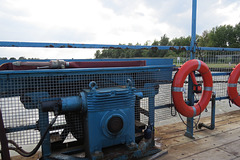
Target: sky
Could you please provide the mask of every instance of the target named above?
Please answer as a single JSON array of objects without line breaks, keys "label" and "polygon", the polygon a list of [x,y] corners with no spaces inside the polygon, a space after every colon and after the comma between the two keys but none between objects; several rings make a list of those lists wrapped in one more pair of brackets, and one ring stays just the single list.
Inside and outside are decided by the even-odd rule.
[{"label": "sky", "polygon": [[[159,40],[165,34],[171,39],[182,36],[187,36],[191,34],[191,22],[192,0],[0,0],[0,41],[48,42],[78,43],[91,44],[126,44],[130,43],[134,44],[138,43],[143,44],[148,41],[150,43],[155,40]],[[240,0],[198,0],[197,15],[197,34],[201,35],[204,30],[210,30],[214,27],[226,24],[234,25],[240,22]],[[0,48],[0,57],[17,57],[51,59],[77,59],[94,58],[95,49],[68,49],[24,48]]]}]

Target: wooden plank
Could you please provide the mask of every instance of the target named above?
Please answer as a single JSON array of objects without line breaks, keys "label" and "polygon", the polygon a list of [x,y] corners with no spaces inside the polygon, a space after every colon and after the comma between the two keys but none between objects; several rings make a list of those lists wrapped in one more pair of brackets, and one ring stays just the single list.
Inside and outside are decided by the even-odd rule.
[{"label": "wooden plank", "polygon": [[225,151],[238,157],[240,157],[240,149],[239,151],[240,145],[240,140],[236,141],[235,141],[231,143],[226,144],[220,147],[219,148]]},{"label": "wooden plank", "polygon": [[20,156],[13,156],[12,155],[11,160],[39,160],[41,157],[41,153],[39,150],[36,154],[30,157],[25,157],[18,155]]},{"label": "wooden plank", "polygon": [[226,152],[223,150],[216,148],[212,149],[211,149],[203,153],[199,153],[195,155],[185,158],[181,159],[184,160],[206,160],[210,159],[213,160],[220,160],[218,159],[227,160],[231,160],[237,157],[233,155],[228,153],[229,152]]},{"label": "wooden plank", "polygon": [[169,149],[169,154],[173,154],[175,157],[180,159],[182,158],[186,158],[192,156],[201,152],[205,152],[211,149],[216,148],[222,146],[222,145],[230,142],[234,142],[240,139],[238,135],[240,131],[240,128],[226,132],[221,133],[214,136],[211,136],[209,137],[196,140],[191,140],[193,141],[182,144],[173,146],[170,148]]},{"label": "wooden plank", "polygon": [[[186,128],[182,123],[176,123],[178,124],[174,124],[160,127],[156,128],[156,136],[158,140],[159,138],[159,142],[162,142],[164,149],[170,146],[175,146],[173,145],[189,142],[192,140],[182,135],[184,135]],[[233,129],[238,128],[240,125],[240,119],[239,115],[237,115],[235,111],[234,112],[220,115],[222,116],[221,120],[216,123],[216,129],[212,131],[213,130],[204,129],[206,128],[199,130],[195,130],[194,133],[195,138],[198,139],[203,138],[209,136],[213,136],[220,133]],[[205,120],[210,120],[209,116],[208,118],[205,118]],[[175,132],[174,133],[174,128],[177,131]],[[240,112],[236,112],[239,114],[240,114]],[[232,118],[227,118],[230,117]],[[170,129],[170,133],[169,131]]]},{"label": "wooden plank", "polygon": [[[206,129],[202,130],[197,130],[199,131],[193,133],[196,134],[193,136],[197,139],[200,139],[212,136],[217,136],[218,134],[223,133],[227,131],[229,131],[233,129],[239,128],[240,124],[240,121],[226,125],[223,125],[219,127],[214,130],[210,130]],[[193,140],[189,138],[184,136],[184,132],[182,132],[182,134],[178,136],[172,138],[170,134],[170,138],[168,138],[168,135],[162,136],[164,137],[156,138],[158,141],[158,142],[163,144],[162,147],[165,147],[162,149],[166,149],[168,147],[169,147],[190,142]]]},{"label": "wooden plank", "polygon": [[[160,160],[167,159],[175,160],[176,159],[209,159],[210,156],[212,160],[213,159],[235,159],[239,158],[240,154],[238,150],[240,147],[240,135],[239,137],[240,129],[240,109],[239,111],[235,111],[219,115],[216,116],[216,129],[214,130],[203,129],[194,131],[194,135],[196,139],[191,139],[184,136],[186,126],[180,123],[169,125],[163,126],[156,128],[157,133],[156,134],[158,142],[162,143],[162,149],[168,149],[168,154],[158,159]],[[205,123],[207,122],[210,123],[210,117],[200,120]]]},{"label": "wooden plank", "polygon": [[[172,125],[167,125],[159,127],[156,128],[156,132],[155,135],[157,136],[161,136],[166,135],[174,137],[177,136],[182,135],[182,131],[184,133],[186,129],[186,127],[181,121],[180,123],[170,124]],[[230,113],[218,115],[216,117],[216,129],[219,126],[226,125],[230,123],[235,123],[233,122],[239,121],[240,109],[239,111],[235,111]],[[210,117],[203,117],[200,122],[202,122],[208,124],[210,123]]]}]

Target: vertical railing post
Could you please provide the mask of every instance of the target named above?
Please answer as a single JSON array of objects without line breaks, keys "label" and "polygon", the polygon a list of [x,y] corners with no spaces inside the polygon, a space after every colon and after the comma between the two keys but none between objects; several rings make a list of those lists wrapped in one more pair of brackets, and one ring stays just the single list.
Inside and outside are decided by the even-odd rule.
[{"label": "vertical railing post", "polygon": [[10,156],[9,152],[8,143],[5,130],[4,126],[4,122],[3,121],[1,109],[0,110],[0,140],[1,144],[0,148],[2,152],[1,154],[1,158],[4,160],[10,160]]},{"label": "vertical railing post", "polygon": [[191,52],[190,55],[190,59],[194,59],[195,58],[196,46],[196,23],[197,7],[197,0],[192,0],[192,22],[191,37],[191,42],[190,46],[191,50],[190,48]]},{"label": "vertical railing post", "polygon": [[[48,112],[43,112],[40,106],[39,109],[39,125],[38,123],[40,131],[40,136],[43,137],[44,133],[46,130],[46,128],[49,124],[49,117]],[[51,155],[51,148],[50,139],[50,135],[48,132],[42,144],[42,159],[45,159],[46,157]]]},{"label": "vertical railing post", "polygon": [[154,105],[155,101],[155,98],[154,93],[150,93],[152,94],[149,96],[148,106],[149,104],[149,124],[152,131],[152,137],[151,135],[152,141],[152,146],[156,145],[155,144],[154,138],[155,134],[154,132],[155,132],[154,126],[155,116],[155,109],[154,111],[155,103]]},{"label": "vertical railing post", "polygon": [[[190,53],[190,59],[194,59],[195,58],[196,44],[196,23],[197,5],[197,0],[192,0],[192,29],[191,36]],[[192,106],[194,105],[194,98],[193,87],[193,83],[191,78],[189,75],[188,84],[188,97],[189,105]],[[187,128],[185,134],[185,136],[192,138],[194,138],[193,135],[193,118],[187,118]]]},{"label": "vertical railing post", "polygon": [[215,127],[215,115],[216,101],[216,94],[217,93],[213,92],[212,97],[212,101],[211,116],[211,129],[212,131]]}]

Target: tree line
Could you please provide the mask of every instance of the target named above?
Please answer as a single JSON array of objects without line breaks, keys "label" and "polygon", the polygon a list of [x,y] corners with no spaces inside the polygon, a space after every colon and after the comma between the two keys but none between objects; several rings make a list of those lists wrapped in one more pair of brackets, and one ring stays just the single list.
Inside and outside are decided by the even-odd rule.
[{"label": "tree line", "polygon": [[0,60],[37,60],[40,58],[26,58],[21,56],[21,57],[18,58],[18,59],[14,57],[10,57],[9,59],[6,57],[0,57]]},{"label": "tree line", "polygon": [[[197,35],[196,38],[197,45],[200,47],[213,47],[236,48],[240,48],[240,22],[234,26],[230,25],[222,25],[215,27],[210,30],[206,30],[201,34],[203,35]],[[137,49],[139,50],[131,49],[105,49],[101,50],[97,50],[95,53],[95,58],[122,58],[145,57],[174,57],[181,56],[181,54],[185,54],[180,50],[168,50],[146,49]],[[160,41],[155,39],[151,44],[150,41],[146,41],[143,45],[145,45],[150,46],[148,45],[157,46],[190,46],[191,38],[191,36],[175,38],[171,40],[170,39],[165,33],[162,37],[161,35]],[[127,45],[133,45],[132,43],[128,43]],[[138,43],[134,45],[140,45],[142,44]],[[123,44],[118,44],[121,45],[125,45]]]}]

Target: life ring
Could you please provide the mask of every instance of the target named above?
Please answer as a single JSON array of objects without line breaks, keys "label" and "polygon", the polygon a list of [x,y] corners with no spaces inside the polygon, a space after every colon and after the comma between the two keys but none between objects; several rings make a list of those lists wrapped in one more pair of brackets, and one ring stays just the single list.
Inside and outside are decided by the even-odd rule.
[{"label": "life ring", "polygon": [[[199,60],[195,59],[188,61],[181,66],[181,67],[175,75],[172,85],[172,95],[174,104],[177,111],[182,115],[186,117],[193,117],[198,115],[205,109],[209,102],[211,98],[213,85],[212,76],[211,72],[208,67],[205,63]],[[193,72],[193,71],[197,71],[202,75],[204,87],[202,95],[199,101],[194,106],[190,106],[186,104],[183,98],[183,93],[182,93],[184,90],[183,85],[186,78],[189,74]]]},{"label": "life ring", "polygon": [[237,86],[238,80],[240,76],[240,62],[234,69],[231,73],[229,79],[228,78],[228,83],[227,92],[231,101],[235,104],[240,107],[240,97],[237,90]]}]

